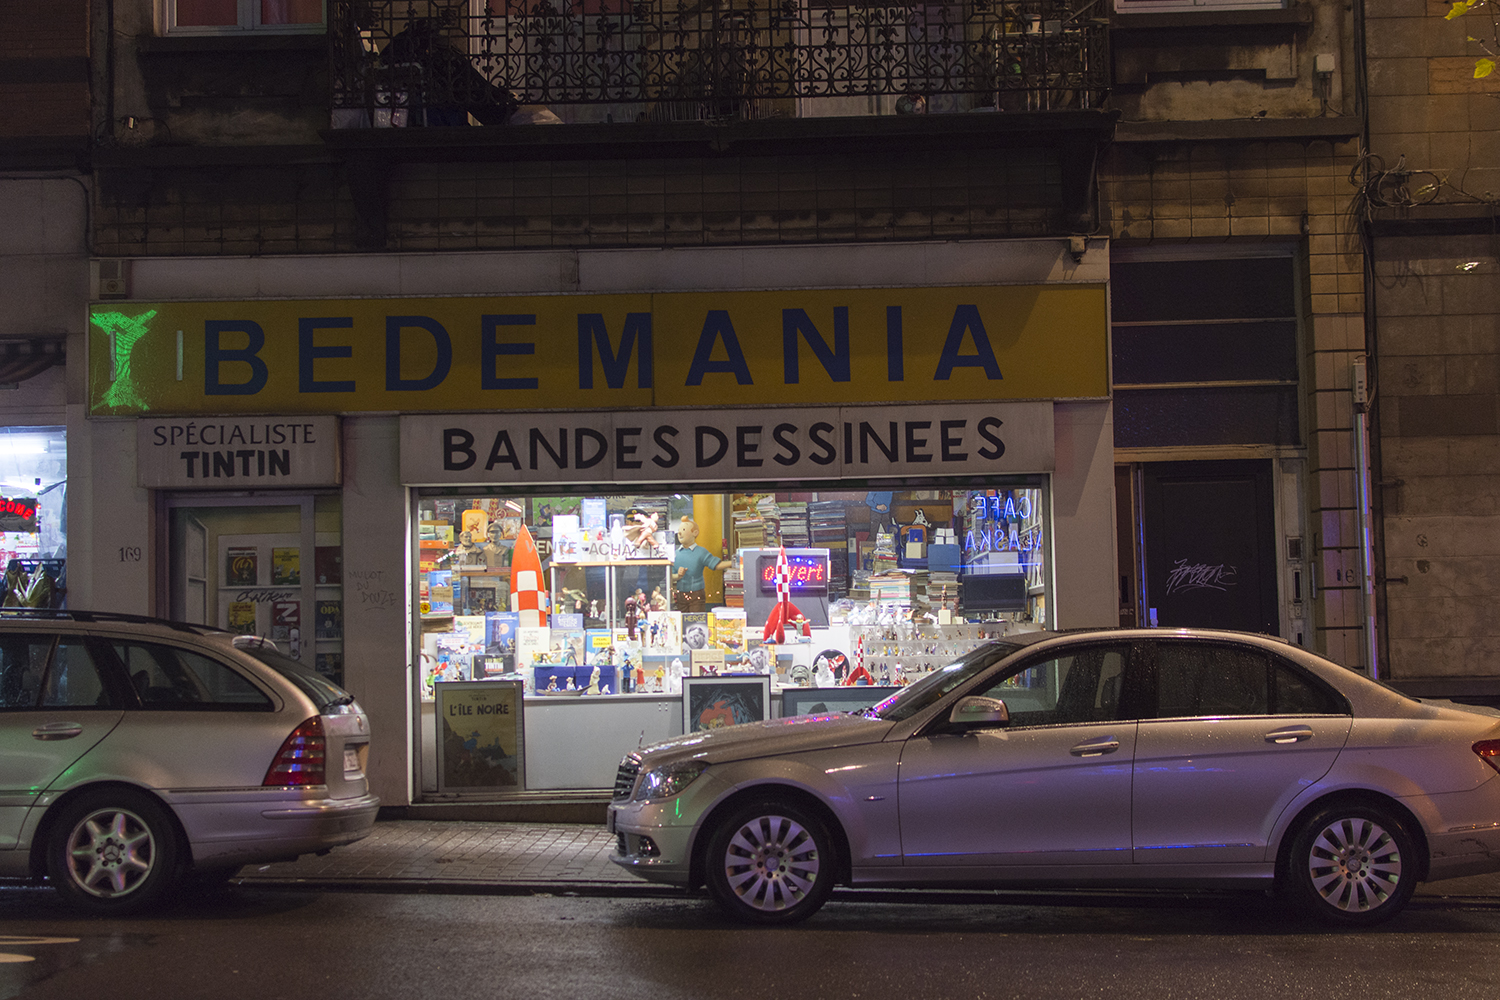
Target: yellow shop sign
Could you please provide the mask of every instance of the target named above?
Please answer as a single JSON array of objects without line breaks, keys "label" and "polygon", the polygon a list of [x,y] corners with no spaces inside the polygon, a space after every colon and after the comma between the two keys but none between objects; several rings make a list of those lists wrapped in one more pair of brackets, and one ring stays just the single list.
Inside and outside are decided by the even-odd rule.
[{"label": "yellow shop sign", "polygon": [[893,402],[1095,398],[1109,394],[1106,289],[1101,283],[1010,286],[330,300],[270,300],[229,302],[95,303],[90,312],[90,407],[94,415],[240,413],[300,414],[375,411],[415,412],[758,405],[819,405]]}]

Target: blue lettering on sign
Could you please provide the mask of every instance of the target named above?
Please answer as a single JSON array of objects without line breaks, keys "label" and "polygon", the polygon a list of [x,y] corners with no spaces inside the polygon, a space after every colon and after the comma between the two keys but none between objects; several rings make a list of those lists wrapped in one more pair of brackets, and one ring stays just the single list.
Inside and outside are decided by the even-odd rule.
[{"label": "blue lettering on sign", "polygon": [[[440,385],[448,375],[452,362],[452,344],[446,329],[433,318],[422,316],[387,316],[386,321],[386,391],[425,391]],[[409,379],[401,376],[401,363],[403,332],[407,329],[423,329],[432,337],[437,356],[432,371],[422,377]]]},{"label": "blue lettering on sign", "polygon": [[354,392],[356,387],[355,380],[322,381],[315,379],[314,362],[319,359],[352,358],[353,348],[349,345],[315,345],[314,333],[321,329],[348,329],[353,327],[353,319],[349,317],[333,317],[329,318],[298,318],[298,350],[299,392],[306,393],[341,392]]},{"label": "blue lettering on sign", "polygon": [[534,326],[536,322],[535,314],[481,315],[481,350],[480,389],[537,389],[540,381],[534,377],[500,377],[497,373],[497,362],[501,356],[534,355],[535,343],[500,342],[498,338],[498,327],[503,326]]},{"label": "blue lettering on sign", "polygon": [[[267,383],[269,374],[267,363],[258,356],[265,343],[265,333],[259,324],[246,320],[206,320],[205,325],[205,395],[253,395],[261,391]],[[221,365],[234,362],[244,363],[250,370],[250,378],[244,382],[228,383],[221,381]],[[221,336],[225,332],[237,332],[245,334],[248,342],[244,348],[228,348],[223,346]]]},{"label": "blue lettering on sign", "polygon": [[[965,304],[957,306],[934,376],[935,380],[944,381],[950,379],[954,367],[978,367],[984,370],[987,378],[998,381],[1003,377],[977,306]],[[966,332],[975,345],[975,354],[960,354]]]},{"label": "blue lettering on sign", "polygon": [[[727,310],[710,310],[706,317],[685,384],[689,386],[702,385],[704,374],[715,373],[733,374],[740,385],[754,384],[745,357]],[[719,361],[712,358],[716,344],[722,340],[728,360]]]},{"label": "blue lettering on sign", "polygon": [[625,320],[618,351],[613,350],[603,314],[580,314],[577,318],[578,340],[578,384],[580,389],[591,389],[594,385],[593,347],[597,346],[600,364],[603,369],[606,383],[611,389],[621,389],[624,385],[630,355],[638,344],[637,387],[644,389],[653,387],[653,342],[651,313],[629,313]]}]

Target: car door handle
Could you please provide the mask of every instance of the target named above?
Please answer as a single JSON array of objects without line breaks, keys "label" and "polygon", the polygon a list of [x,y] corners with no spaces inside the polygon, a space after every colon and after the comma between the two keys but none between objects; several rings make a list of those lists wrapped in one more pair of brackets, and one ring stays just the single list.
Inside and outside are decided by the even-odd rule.
[{"label": "car door handle", "polygon": [[70,722],[57,722],[42,725],[33,730],[32,734],[33,738],[44,741],[50,741],[68,739],[81,735],[84,729],[81,724]]},{"label": "car door handle", "polygon": [[1070,748],[1070,754],[1079,757],[1088,757],[1099,756],[1115,752],[1120,746],[1119,741],[1111,737],[1099,739],[1078,744]]},{"label": "car door handle", "polygon": [[1309,726],[1294,726],[1273,731],[1265,735],[1265,741],[1269,743],[1282,744],[1292,744],[1313,738],[1314,733]]}]

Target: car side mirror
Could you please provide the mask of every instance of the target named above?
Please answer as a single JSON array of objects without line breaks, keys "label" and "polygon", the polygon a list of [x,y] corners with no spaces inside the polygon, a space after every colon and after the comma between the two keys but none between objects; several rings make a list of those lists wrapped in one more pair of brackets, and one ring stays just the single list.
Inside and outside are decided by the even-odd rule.
[{"label": "car side mirror", "polygon": [[1007,706],[1003,700],[982,696],[968,696],[959,700],[950,712],[949,719],[950,724],[966,728],[970,727],[1007,724],[1010,720]]}]

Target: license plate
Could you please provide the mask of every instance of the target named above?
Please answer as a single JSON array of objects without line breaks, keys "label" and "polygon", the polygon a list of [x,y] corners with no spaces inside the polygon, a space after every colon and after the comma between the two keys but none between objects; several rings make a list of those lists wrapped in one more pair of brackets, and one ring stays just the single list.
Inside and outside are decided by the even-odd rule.
[{"label": "license plate", "polygon": [[345,748],[343,752],[344,754],[344,769],[345,773],[360,773],[361,769],[357,750],[352,748]]}]

